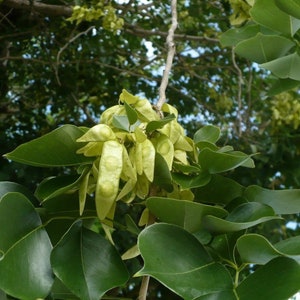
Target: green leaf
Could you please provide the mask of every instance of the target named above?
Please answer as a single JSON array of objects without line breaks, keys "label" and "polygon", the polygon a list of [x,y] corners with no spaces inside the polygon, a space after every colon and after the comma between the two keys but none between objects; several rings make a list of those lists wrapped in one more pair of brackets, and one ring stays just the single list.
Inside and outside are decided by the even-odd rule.
[{"label": "green leaf", "polygon": [[176,118],[174,114],[171,114],[159,120],[150,121],[147,125],[146,128],[146,132],[151,132],[153,131],[161,128],[166,124],[170,122]]},{"label": "green leaf", "polygon": [[82,175],[63,175],[65,176],[52,177],[44,179],[38,186],[36,190],[35,195],[40,201],[45,201],[65,192],[70,191],[78,190],[80,182],[81,176]]},{"label": "green leaf", "polygon": [[200,172],[200,174],[186,175],[187,174],[177,173],[172,173],[172,177],[175,182],[179,185],[180,185],[182,189],[187,189],[201,187],[207,185],[211,179],[211,175],[209,173],[205,172]]},{"label": "green leaf", "polygon": [[223,47],[231,47],[236,45],[240,42],[248,39],[254,37],[259,31],[260,33],[260,26],[256,24],[250,24],[237,28],[232,28],[220,35],[220,42]]},{"label": "green leaf", "polygon": [[295,260],[300,264],[300,238],[299,236],[284,240],[277,244],[273,245],[264,237],[260,235],[256,234],[248,234],[240,237],[237,241],[237,249],[240,255],[243,262],[248,263],[261,264],[265,264],[276,257],[283,256],[291,258]]},{"label": "green leaf", "polygon": [[157,185],[161,187],[168,192],[172,192],[173,190],[172,177],[167,164],[163,156],[156,152],[155,157],[154,182]]},{"label": "green leaf", "polygon": [[204,216],[203,221],[204,228],[210,232],[216,234],[220,234],[233,232],[243,230],[254,226],[261,223],[275,219],[280,219],[280,217],[274,215],[274,212],[271,207],[263,204],[253,202],[251,203],[244,203],[240,205],[236,208],[227,216],[226,220],[213,216]]},{"label": "green leaf", "polygon": [[259,63],[264,63],[278,58],[285,55],[291,48],[295,46],[295,43],[288,39],[282,36],[274,35],[264,35],[259,32],[256,36],[241,42],[235,47],[235,52],[239,55],[244,57],[249,60]]},{"label": "green leaf", "polygon": [[218,204],[225,205],[234,199],[241,196],[244,190],[244,187],[233,180],[220,175],[212,175],[210,182],[206,185],[202,187],[196,189],[195,193],[195,201],[199,200],[199,202],[212,203]]},{"label": "green leaf", "polygon": [[138,239],[138,244],[140,251],[145,263],[143,269],[135,275],[138,276],[149,275],[156,279],[186,300],[190,300],[202,296],[232,290],[232,280],[230,275],[223,265],[214,262],[205,249],[195,237],[180,227],[174,225],[161,223],[152,225],[143,230]]},{"label": "green leaf", "polygon": [[279,8],[286,13],[298,19],[300,19],[300,2],[296,0],[292,0],[288,1],[284,0],[275,0],[275,3],[278,7]]},{"label": "green leaf", "polygon": [[268,263],[257,270],[246,278],[236,289],[237,295],[241,300],[263,300],[268,299],[277,300],[288,299],[298,292],[300,279],[300,265],[295,261],[288,258],[280,257],[272,260]]},{"label": "green leaf", "polygon": [[88,158],[75,152],[83,145],[75,141],[86,132],[84,130],[72,125],[64,125],[47,134],[43,135],[43,136],[21,145],[11,152],[5,155],[6,158],[21,163],[34,166],[43,167],[53,166],[51,167],[78,165],[88,163],[93,161],[93,158]]},{"label": "green leaf", "polygon": [[138,115],[134,108],[132,108],[125,100],[124,104],[126,112],[130,125],[132,125],[137,122],[138,118]]},{"label": "green leaf", "polygon": [[1,230],[0,239],[0,288],[10,295],[20,299],[30,299],[45,298],[49,293],[53,282],[53,278],[50,263],[50,254],[52,247],[48,235],[43,227],[39,216],[30,202],[25,196],[19,193],[14,192],[5,194],[0,200],[0,226]]},{"label": "green leaf", "polygon": [[219,140],[220,136],[220,128],[212,125],[208,125],[203,127],[196,132],[194,136],[194,141],[196,145],[199,142],[209,142],[213,144],[217,142]]},{"label": "green leaf", "polygon": [[273,84],[268,92],[269,97],[270,96],[273,96],[278,94],[282,92],[290,90],[300,85],[299,81],[290,79],[289,78],[285,79],[278,78]]},{"label": "green leaf", "polygon": [[51,255],[51,262],[55,275],[63,282],[65,286],[82,300],[98,300],[109,290],[120,285],[124,285],[128,278],[128,273],[119,255],[116,250],[105,238],[98,234],[83,227],[81,222],[77,220],[54,248]]},{"label": "green leaf", "polygon": [[199,163],[204,171],[205,170],[206,170],[211,174],[219,173],[228,171],[236,168],[244,164],[248,161],[252,161],[252,159],[247,155],[239,153],[222,153],[213,151],[207,148],[206,148],[199,152]]},{"label": "green leaf", "polygon": [[257,202],[262,203],[268,205],[273,208],[276,214],[291,214],[300,213],[300,189],[278,190],[273,190],[265,189],[261,187],[257,186],[250,186],[245,189],[243,196],[250,202]]},{"label": "green leaf", "polygon": [[297,32],[300,27],[300,20],[294,18],[290,16],[278,8],[275,3],[275,0],[260,0],[255,2],[254,6],[250,10],[250,14],[253,20],[259,24],[281,33],[289,36],[293,36]]},{"label": "green leaf", "polygon": [[125,115],[114,115],[112,121],[112,125],[115,127],[124,131],[129,132],[130,128],[130,124],[127,116]]},{"label": "green leaf", "polygon": [[228,214],[227,211],[219,207],[212,206],[193,202],[184,200],[180,200],[168,198],[160,197],[151,197],[146,200],[146,205],[153,214],[160,219],[160,221],[177,225],[182,227],[189,232],[193,233],[198,231],[202,229],[202,220],[203,216],[208,215],[213,215],[221,218],[226,216]]},{"label": "green leaf", "polygon": [[6,181],[1,181],[0,184],[0,198],[4,196],[6,193],[11,192],[17,192],[22,194],[28,198],[34,205],[39,205],[39,203],[30,190],[23,186],[17,183]]},{"label": "green leaf", "polygon": [[265,68],[269,70],[274,73],[274,75],[278,76],[280,78],[289,78],[291,79],[300,81],[300,70],[299,72],[300,64],[300,57],[296,51],[295,53],[288,55],[260,65],[263,68]]}]

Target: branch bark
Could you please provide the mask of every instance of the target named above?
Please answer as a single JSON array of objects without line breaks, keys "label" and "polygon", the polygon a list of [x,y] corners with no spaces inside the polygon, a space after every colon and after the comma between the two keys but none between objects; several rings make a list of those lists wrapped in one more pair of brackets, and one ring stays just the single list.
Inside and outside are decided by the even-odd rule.
[{"label": "branch bark", "polygon": [[168,32],[168,35],[166,41],[168,49],[167,59],[166,62],[165,69],[163,73],[163,76],[159,90],[159,99],[157,103],[157,107],[159,111],[160,110],[162,106],[166,101],[166,94],[165,94],[169,79],[169,75],[171,70],[172,65],[174,56],[176,51],[176,45],[175,47],[174,37],[175,31],[178,25],[177,10],[177,0],[172,0],[171,5],[172,21],[171,26]]},{"label": "branch bark", "polygon": [[72,10],[73,10],[71,6],[59,5],[51,5],[40,2],[34,1],[32,2],[28,0],[2,0],[1,4],[11,8],[13,8],[31,11],[32,10],[41,14],[49,16],[57,16],[70,17],[72,14]]}]

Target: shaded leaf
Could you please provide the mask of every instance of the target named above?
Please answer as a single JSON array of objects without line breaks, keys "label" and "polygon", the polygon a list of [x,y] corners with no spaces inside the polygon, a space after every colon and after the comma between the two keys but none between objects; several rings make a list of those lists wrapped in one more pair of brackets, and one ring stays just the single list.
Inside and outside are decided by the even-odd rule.
[{"label": "shaded leaf", "polygon": [[182,227],[189,232],[193,233],[198,231],[202,229],[202,220],[203,216],[208,215],[213,215],[221,218],[226,216],[228,214],[227,211],[221,208],[193,202],[184,200],[180,200],[168,198],[160,197],[151,197],[147,199],[146,204],[150,211],[163,222],[174,224]]},{"label": "shaded leaf", "polygon": [[268,299],[277,300],[288,299],[298,292],[300,279],[300,265],[295,261],[288,258],[280,257],[272,260],[268,263],[260,268],[250,275],[237,287],[236,291],[239,299],[248,300],[263,300]]},{"label": "shaded leaf", "polygon": [[177,173],[172,173],[172,177],[175,182],[179,185],[180,185],[182,189],[187,189],[201,187],[207,185],[211,179],[211,175],[209,173],[205,172],[200,172],[200,174],[186,175],[187,174]]},{"label": "shaded leaf", "polygon": [[143,230],[138,239],[138,244],[140,251],[145,263],[143,269],[136,274],[138,276],[149,275],[155,278],[170,289],[185,299],[190,300],[202,296],[232,289],[232,280],[230,275],[226,269],[220,264],[214,263],[208,254],[205,249],[195,237],[180,227],[174,225],[161,223],[152,225]]},{"label": "shaded leaf", "polygon": [[156,152],[155,157],[154,179],[153,183],[154,182],[157,185],[161,187],[168,192],[172,192],[173,188],[172,181],[172,177],[167,164],[163,156]]},{"label": "shaded leaf", "polygon": [[50,263],[50,254],[52,247],[48,235],[43,227],[39,216],[30,202],[25,196],[19,193],[14,192],[4,195],[0,200],[0,226],[1,230],[0,241],[0,289],[2,289],[8,294],[20,299],[30,299],[45,298],[49,293],[53,282],[53,278]]},{"label": "shaded leaf", "polygon": [[299,81],[290,79],[288,78],[284,79],[278,78],[271,87],[268,93],[269,96],[273,96],[285,91],[290,90],[298,86],[299,85]]},{"label": "shaded leaf", "polygon": [[219,175],[212,175],[210,182],[204,186],[196,189],[195,193],[195,201],[203,202],[208,203],[212,203],[225,205],[234,199],[241,196],[244,190],[244,187],[235,181],[229,178]]},{"label": "shaded leaf", "polygon": [[249,60],[259,63],[264,63],[278,58],[286,54],[291,48],[295,46],[295,43],[290,40],[282,36],[274,35],[264,35],[259,32],[256,36],[241,42],[235,47],[235,51],[237,54],[246,58]]},{"label": "shaded leaf", "polygon": [[35,192],[35,196],[41,201],[45,201],[65,192],[74,190],[78,190],[80,182],[81,176],[82,175],[63,175],[65,176],[52,177],[44,179],[38,186]]},{"label": "shaded leaf", "polygon": [[275,0],[275,4],[283,11],[288,14],[298,19],[300,19],[300,2],[296,0],[291,1],[281,0]]},{"label": "shaded leaf", "polygon": [[91,162],[94,160],[80,154],[76,154],[77,150],[82,147],[82,143],[77,143],[76,140],[86,132],[82,129],[72,125],[64,125],[51,132],[31,141],[21,145],[11,152],[5,155],[6,158],[21,163],[34,166],[45,167],[53,166],[51,167],[78,165]]},{"label": "shaded leaf", "polygon": [[128,278],[128,273],[119,255],[116,250],[105,238],[98,234],[83,227],[81,222],[77,220],[54,248],[51,255],[51,262],[55,275],[63,282],[66,287],[81,299],[91,299],[97,300],[103,296],[105,292],[114,287],[124,284]]},{"label": "shaded leaf", "polygon": [[276,219],[280,219],[280,217],[274,215],[272,208],[266,205],[252,202],[253,203],[245,203],[240,205],[229,214],[226,220],[218,218],[214,216],[205,216],[203,219],[203,224],[205,229],[212,233],[219,234],[233,232],[238,231],[249,228],[261,223],[271,220]]},{"label": "shaded leaf", "polygon": [[257,186],[250,186],[245,189],[243,196],[250,202],[257,202],[262,203],[268,205],[273,208],[276,214],[289,214],[300,213],[300,189],[278,190],[273,190],[265,189],[261,187]]},{"label": "shaded leaf", "polygon": [[248,234],[240,237],[237,242],[237,249],[243,261],[247,263],[261,264],[265,264],[276,257],[281,256],[285,256],[293,259],[300,262],[300,238],[299,236],[284,240],[277,244],[273,245],[264,237],[260,235],[256,234]]},{"label": "shaded leaf", "polygon": [[38,205],[39,203],[32,193],[31,192],[31,191],[24,186],[21,185],[17,183],[6,181],[1,181],[0,184],[0,198],[4,196],[6,193],[11,192],[17,192],[22,194],[28,198],[32,203]]},{"label": "shaded leaf", "polygon": [[236,168],[244,164],[248,161],[252,161],[252,159],[247,155],[239,153],[221,153],[213,151],[207,148],[204,148],[199,154],[199,163],[204,171],[205,170],[206,170],[211,174],[219,173],[231,170]]}]

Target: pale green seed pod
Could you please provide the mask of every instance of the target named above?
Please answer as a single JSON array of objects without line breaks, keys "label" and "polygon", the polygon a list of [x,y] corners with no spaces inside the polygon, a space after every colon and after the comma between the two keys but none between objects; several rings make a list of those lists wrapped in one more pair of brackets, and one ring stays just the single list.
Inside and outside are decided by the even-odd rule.
[{"label": "pale green seed pod", "polygon": [[110,211],[117,197],[119,189],[119,184],[120,176],[122,171],[123,163],[123,147],[119,142],[115,141],[106,141],[103,146],[102,153],[100,160],[99,167],[99,171],[97,181],[95,199],[96,197],[96,206],[97,214],[100,220],[104,220],[107,215]]},{"label": "pale green seed pod", "polygon": [[114,140],[117,138],[116,137],[113,131],[108,125],[104,124],[97,124],[91,128],[83,135],[79,138],[78,137],[77,142],[104,142],[110,140]]},{"label": "pale green seed pod", "polygon": [[163,156],[163,157],[167,163],[169,170],[173,169],[172,168],[173,161],[174,155],[174,148],[173,144],[169,138],[169,137],[166,136],[161,134],[156,140],[156,151]]},{"label": "pale green seed pod", "polygon": [[141,142],[142,148],[142,159],[143,171],[146,176],[150,182],[153,182],[154,176],[155,156],[155,149],[151,141],[147,139],[142,143]]}]

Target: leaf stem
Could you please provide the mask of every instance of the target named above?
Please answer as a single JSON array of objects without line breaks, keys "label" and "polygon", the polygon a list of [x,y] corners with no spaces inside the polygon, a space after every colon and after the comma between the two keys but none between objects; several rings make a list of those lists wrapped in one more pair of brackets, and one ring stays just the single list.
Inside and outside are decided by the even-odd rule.
[{"label": "leaf stem", "polygon": [[169,79],[169,75],[172,66],[173,60],[176,50],[174,39],[174,34],[176,29],[178,25],[177,8],[177,0],[172,0],[171,5],[172,23],[167,35],[166,42],[168,50],[165,68],[164,70],[162,79],[161,84],[159,88],[159,99],[157,103],[157,107],[159,111],[160,110],[162,106],[166,101],[166,94],[165,94]]},{"label": "leaf stem", "polygon": [[146,300],[147,298],[148,287],[149,285],[150,276],[143,276],[141,286],[139,291],[139,295],[137,300]]}]

